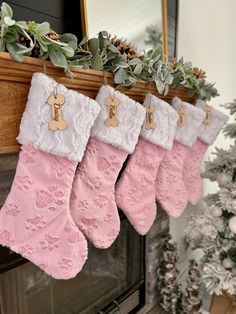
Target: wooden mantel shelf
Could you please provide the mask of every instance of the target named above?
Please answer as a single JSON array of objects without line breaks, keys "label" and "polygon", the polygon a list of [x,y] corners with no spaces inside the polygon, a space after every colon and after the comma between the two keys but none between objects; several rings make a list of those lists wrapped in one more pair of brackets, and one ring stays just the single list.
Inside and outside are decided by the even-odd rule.
[{"label": "wooden mantel shelf", "polygon": [[[19,151],[19,145],[16,140],[19,130],[20,119],[24,111],[25,106],[32,76],[34,72],[43,72],[69,88],[76,90],[90,97],[95,98],[99,89],[104,83],[104,75],[102,71],[88,70],[75,68],[71,71],[74,73],[74,78],[67,77],[62,69],[53,66],[51,62],[29,57],[25,57],[23,62],[16,62],[7,52],[0,52],[0,154],[7,153],[11,153]],[[177,89],[171,88],[167,96],[159,95],[154,84],[141,81],[131,88],[127,87],[119,87],[119,90],[142,104],[147,91],[169,102],[173,97],[177,95],[183,100],[194,103],[197,96],[189,97],[185,88],[179,88]],[[106,76],[108,85],[114,86],[113,75],[107,72]]]}]

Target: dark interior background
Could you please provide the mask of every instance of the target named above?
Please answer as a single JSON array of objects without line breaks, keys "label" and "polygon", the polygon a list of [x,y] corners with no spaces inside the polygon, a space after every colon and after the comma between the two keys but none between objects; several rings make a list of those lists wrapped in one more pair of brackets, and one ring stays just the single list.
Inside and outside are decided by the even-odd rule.
[{"label": "dark interior background", "polygon": [[[72,33],[76,35],[79,41],[82,39],[82,28],[81,23],[80,4],[79,0],[19,0],[11,0],[6,2],[12,7],[14,14],[14,20],[30,20],[41,23],[46,21],[50,23],[52,29],[61,34],[68,32]],[[0,1],[1,4],[4,1]]]}]

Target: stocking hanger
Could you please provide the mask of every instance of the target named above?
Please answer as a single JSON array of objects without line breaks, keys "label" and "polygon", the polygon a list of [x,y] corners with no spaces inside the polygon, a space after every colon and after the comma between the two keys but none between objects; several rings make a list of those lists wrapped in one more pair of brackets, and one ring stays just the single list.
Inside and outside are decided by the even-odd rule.
[{"label": "stocking hanger", "polygon": [[[115,98],[116,91],[118,91],[119,85],[118,85],[114,88],[115,90],[113,95],[112,96],[111,91],[108,87],[108,91],[111,99],[114,100]],[[106,71],[103,71],[104,85],[106,86],[110,86],[107,81],[107,75]]]}]

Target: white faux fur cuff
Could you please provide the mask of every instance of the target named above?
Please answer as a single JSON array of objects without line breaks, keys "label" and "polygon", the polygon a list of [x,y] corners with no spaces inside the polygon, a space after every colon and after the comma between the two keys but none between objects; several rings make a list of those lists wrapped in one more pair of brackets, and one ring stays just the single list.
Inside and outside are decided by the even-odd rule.
[{"label": "white faux fur cuff", "polygon": [[[203,141],[209,145],[213,144],[220,131],[226,123],[228,121],[229,117],[225,114],[219,111],[212,107],[212,110],[210,115],[211,117],[211,122],[208,124],[203,123],[201,126],[199,130],[198,137]],[[203,109],[204,109],[206,105],[206,101],[198,99],[196,103],[196,107]]]},{"label": "white faux fur cuff", "polygon": [[[67,89],[63,84],[59,84],[53,79],[42,73],[34,73],[32,78],[30,91],[28,96],[28,100],[26,106],[21,122],[19,135],[17,139],[20,144],[32,146],[46,152],[65,157],[71,160],[77,161],[81,161],[90,135],[90,130],[99,112],[100,108],[97,102],[75,91]],[[58,130],[54,131],[50,130],[48,124],[52,119],[52,109],[47,100],[50,95],[61,94],[65,97],[65,102],[62,108],[63,117],[67,124],[67,128],[64,130]]]},{"label": "white faux fur cuff", "polygon": [[[142,105],[131,99],[127,96],[109,86],[102,86],[95,100],[100,104],[101,110],[96,120],[94,125],[91,130],[91,136],[99,140],[130,153],[134,151],[141,129],[145,116],[146,111]],[[109,116],[109,111],[108,107],[106,103],[109,98],[115,98],[119,100],[119,104],[116,110],[116,117],[119,122],[117,126],[106,126],[104,122]]]},{"label": "white faux fur cuff", "polygon": [[146,96],[144,102],[144,106],[150,105],[154,106],[155,111],[153,113],[154,123],[156,124],[156,128],[150,129],[145,128],[146,123],[145,121],[141,132],[141,136],[148,141],[152,142],[154,144],[158,145],[167,150],[171,150],[174,139],[178,117],[177,112],[166,102],[160,99],[149,93]]},{"label": "white faux fur cuff", "polygon": [[205,116],[204,111],[200,109],[195,107],[195,106],[183,101],[179,98],[175,96],[172,100],[172,105],[175,110],[179,113],[180,109],[184,107],[185,115],[185,121],[184,126],[179,126],[178,122],[175,135],[175,139],[176,141],[189,147],[191,147],[197,139],[200,126],[204,123],[203,122]]}]

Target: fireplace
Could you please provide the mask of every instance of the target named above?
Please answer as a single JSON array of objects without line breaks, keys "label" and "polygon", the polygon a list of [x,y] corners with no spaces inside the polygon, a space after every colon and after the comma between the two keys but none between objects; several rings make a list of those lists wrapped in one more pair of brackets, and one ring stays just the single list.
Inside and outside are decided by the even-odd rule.
[{"label": "fireplace", "polygon": [[133,229],[125,218],[121,216],[121,231],[119,236],[111,248],[104,250],[95,249],[92,245],[89,248],[89,257],[81,272],[74,279],[68,280],[54,280],[37,267],[14,253],[10,252],[6,249],[1,248],[0,301],[0,313],[36,314],[49,313],[82,313],[86,314],[93,313],[112,313],[113,310],[121,308],[123,303],[126,308],[126,314],[143,307],[145,303],[145,295],[144,250],[145,238],[139,236]]},{"label": "fireplace", "polygon": [[[159,313],[156,307],[157,303],[156,274],[159,259],[162,234],[168,232],[168,218],[159,207],[156,222],[146,237],[139,236],[122,213],[120,213],[121,223],[121,230],[117,239],[111,248],[105,250],[97,249],[89,244],[89,257],[81,272],[72,280],[54,280],[37,267],[20,256],[0,246],[0,314],[53,314],[69,314],[118,313],[122,314],[135,313],[149,313],[150,309],[155,308],[154,313]],[[10,188],[13,178],[18,157],[12,154],[0,156],[0,208],[4,202]]]}]

